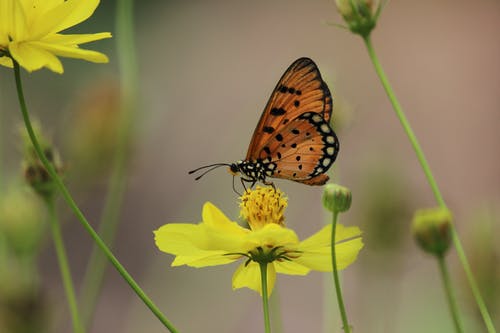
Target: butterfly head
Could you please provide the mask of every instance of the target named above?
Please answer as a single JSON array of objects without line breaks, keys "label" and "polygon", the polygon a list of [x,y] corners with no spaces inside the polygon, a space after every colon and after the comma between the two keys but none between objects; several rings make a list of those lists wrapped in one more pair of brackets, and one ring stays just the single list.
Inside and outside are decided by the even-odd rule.
[{"label": "butterfly head", "polygon": [[230,164],[229,165],[228,170],[230,174],[234,176],[238,176],[241,172],[239,165],[241,164],[241,161],[238,161],[238,162]]}]

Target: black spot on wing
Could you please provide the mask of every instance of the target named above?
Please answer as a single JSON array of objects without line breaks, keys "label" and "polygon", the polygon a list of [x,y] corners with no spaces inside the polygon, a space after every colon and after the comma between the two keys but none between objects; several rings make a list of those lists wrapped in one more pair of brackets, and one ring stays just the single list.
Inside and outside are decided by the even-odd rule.
[{"label": "black spot on wing", "polygon": [[286,112],[286,110],[282,108],[272,108],[270,112],[271,115],[276,116],[280,116],[285,114]]},{"label": "black spot on wing", "polygon": [[274,132],[275,130],[275,128],[270,126],[265,126],[263,129],[263,130],[265,133],[269,133],[269,134]]}]

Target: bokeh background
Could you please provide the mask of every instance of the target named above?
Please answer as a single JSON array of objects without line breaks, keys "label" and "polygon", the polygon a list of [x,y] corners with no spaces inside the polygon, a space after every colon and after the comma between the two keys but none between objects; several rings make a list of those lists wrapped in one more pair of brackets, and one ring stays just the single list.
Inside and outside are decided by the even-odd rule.
[{"label": "bokeh background", "polygon": [[[317,63],[335,98],[333,120],[342,146],[332,174],[335,181],[353,190],[353,204],[350,212],[341,216],[340,223],[362,227],[365,245],[356,263],[343,272],[344,296],[355,332],[453,332],[436,261],[418,249],[409,230],[414,210],[437,205],[416,158],[380,84],[360,38],[328,23],[342,23],[333,1],[166,1],[136,2],[136,49],[139,69],[138,102],[128,164],[127,186],[114,253],[181,332],[262,332],[261,298],[250,290],[231,291],[231,277],[237,265],[199,269],[184,267],[170,268],[172,257],[156,250],[151,232],[167,222],[199,222],[203,203],[210,200],[235,220],[238,216],[237,197],[232,188],[232,177],[220,168],[196,182],[186,171],[206,164],[242,160],[259,116],[280,75],[298,57],[309,56]],[[449,206],[496,326],[500,326],[500,177],[500,2],[493,0],[401,1],[389,2],[372,37],[375,48],[425,152],[438,183]],[[65,74],[61,76],[45,70],[23,76],[29,109],[58,148],[65,163],[67,181],[81,207],[95,227],[102,212],[114,148],[119,94],[118,56],[114,38],[86,46],[109,54],[110,64],[99,65],[64,59]],[[284,332],[308,332],[341,331],[329,274],[314,272],[305,277],[279,276],[273,301],[281,306],[271,316],[282,320]],[[131,291],[115,270],[109,267],[90,332],[164,332],[164,328]],[[20,120],[12,72],[3,67],[0,71],[1,188],[5,198],[11,189],[22,187],[22,143],[18,131]],[[71,325],[51,238],[45,235],[35,262],[42,296],[43,322],[48,332],[69,332]],[[290,196],[286,222],[304,239],[330,220],[320,203],[322,189],[279,180],[275,183]],[[81,283],[93,242],[61,200],[59,211],[64,222],[64,235],[76,284]],[[485,331],[453,249],[447,257],[467,333]],[[82,32],[115,31],[115,1],[103,1],[94,16],[77,28]],[[9,206],[25,209],[25,201],[21,200]]]}]

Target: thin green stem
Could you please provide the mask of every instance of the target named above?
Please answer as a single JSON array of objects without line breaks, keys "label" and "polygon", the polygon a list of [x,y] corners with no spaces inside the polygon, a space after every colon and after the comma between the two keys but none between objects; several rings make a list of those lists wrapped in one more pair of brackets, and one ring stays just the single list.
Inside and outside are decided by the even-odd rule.
[{"label": "thin green stem", "polygon": [[55,201],[53,196],[50,196],[45,199],[49,215],[49,220],[53,239],[64,288],[70,311],[72,319],[73,328],[73,332],[78,333],[83,333],[84,329],[80,317],[77,304],[74,287],[69,266],[65,248],[55,206]]},{"label": "thin green stem", "polygon": [[[119,218],[126,186],[126,178],[129,142],[132,129],[133,119],[136,103],[137,87],[137,67],[135,53],[133,14],[133,0],[121,0],[116,3],[117,21],[116,28],[118,56],[119,61],[121,84],[120,121],[117,136],[117,145],[113,159],[110,182],[104,208],[99,226],[98,233],[109,247],[112,247],[120,219]],[[96,244],[94,244],[84,278],[81,291],[84,321],[87,326],[91,323],[107,265],[107,260]]]},{"label": "thin green stem", "polygon": [[449,275],[445,259],[443,254],[437,257],[441,275],[446,294],[449,307],[451,314],[455,327],[455,331],[458,333],[464,333],[462,322],[458,312],[458,308],[454,292]]},{"label": "thin green stem", "polygon": [[262,295],[263,307],[265,330],[266,333],[270,333],[271,331],[270,319],[269,312],[268,295],[267,274],[267,267],[268,263],[267,262],[259,263],[260,267],[261,277]]},{"label": "thin green stem", "polygon": [[[408,137],[417,156],[419,162],[429,184],[440,207],[448,209],[441,193],[420,145],[400,105],[380,63],[373,47],[370,36],[369,35],[363,38],[371,60],[375,68],[377,74],[386,92],[398,118],[404,129]],[[474,297],[489,333],[496,333],[493,323],[480,292],[478,286],[471,269],[457,232],[455,226],[452,225],[453,242],[460,261],[465,272]]]},{"label": "thin green stem", "polygon": [[18,96],[22,115],[26,129],[36,152],[39,158],[64,198],[68,205],[74,213],[81,224],[94,241],[105,254],[108,259],[138,296],[160,321],[163,325],[173,333],[177,331],[170,322],[161,312],[148,296],[144,292],[121,264],[94,230],[78,207],[61,179],[57,174],[55,170],[44,154],[33,130],[25,102],[22,86],[19,65],[14,60],[14,72]]},{"label": "thin green stem", "polygon": [[332,216],[331,244],[332,271],[339,309],[343,325],[343,329],[345,333],[351,333],[351,328],[349,324],[345,307],[342,294],[338,272],[336,256],[335,240],[336,234],[336,227],[338,216],[338,211],[333,211]]},{"label": "thin green stem", "polygon": [[493,324],[493,322],[483,299],[478,285],[472,272],[472,270],[468,261],[457,232],[455,228],[452,228],[452,237],[459,259],[461,262],[471,289],[486,327],[487,327],[488,333],[496,333],[496,330]]},{"label": "thin green stem", "polygon": [[278,286],[275,286],[272,294],[269,300],[270,313],[274,314],[273,315],[273,321],[271,326],[274,333],[283,333],[284,331],[283,324],[283,320],[281,314],[281,307],[279,291]]},{"label": "thin green stem", "polygon": [[399,102],[396,97],[394,92],[377,57],[372,44],[370,36],[369,36],[364,39],[367,49],[376,71],[379,77],[400,122],[403,127],[414,150],[431,188],[438,203],[441,207],[446,207],[445,203],[438,186],[431,171],[422,149],[421,148],[416,136],[413,131],[405,115]]}]

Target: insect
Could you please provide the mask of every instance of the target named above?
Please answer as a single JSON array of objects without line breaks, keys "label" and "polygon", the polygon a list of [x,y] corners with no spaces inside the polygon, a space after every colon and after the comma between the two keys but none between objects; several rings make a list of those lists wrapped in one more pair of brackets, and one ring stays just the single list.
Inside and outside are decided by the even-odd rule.
[{"label": "insect", "polygon": [[282,178],[309,185],[323,185],[330,179],[325,173],[331,166],[335,160],[339,151],[339,140],[329,124],[332,111],[332,96],[315,63],[310,58],[300,58],[291,64],[278,82],[264,110],[253,134],[245,159],[232,163],[219,163],[208,165],[192,170],[189,174],[206,169],[202,174],[195,178],[197,180],[207,173],[221,166],[228,166],[230,173],[234,176],[240,175],[243,186],[247,183],[251,183],[251,187],[257,182],[261,182],[267,185],[273,185],[266,178]]}]

